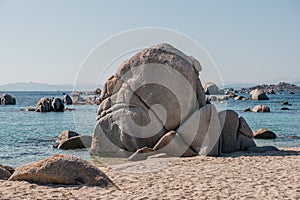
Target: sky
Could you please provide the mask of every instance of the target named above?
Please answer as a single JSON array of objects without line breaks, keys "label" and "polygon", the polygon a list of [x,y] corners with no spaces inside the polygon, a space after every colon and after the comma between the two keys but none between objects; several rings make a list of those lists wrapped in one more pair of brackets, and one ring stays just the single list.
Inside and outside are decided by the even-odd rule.
[{"label": "sky", "polygon": [[[155,0],[148,1],[144,0],[109,0],[105,1],[47,0],[42,1],[36,0],[0,0],[0,85],[17,82],[34,82],[54,84],[73,84],[83,62],[94,48],[111,36],[127,30],[146,27],[158,27],[170,29],[180,32],[194,39],[205,49],[216,64],[225,83],[258,83],[282,81],[300,81],[300,0],[254,0],[250,1],[230,0],[225,1],[209,0],[205,1],[197,0],[182,1],[176,0],[169,1]],[[90,79],[86,78],[85,82],[89,84]]]}]

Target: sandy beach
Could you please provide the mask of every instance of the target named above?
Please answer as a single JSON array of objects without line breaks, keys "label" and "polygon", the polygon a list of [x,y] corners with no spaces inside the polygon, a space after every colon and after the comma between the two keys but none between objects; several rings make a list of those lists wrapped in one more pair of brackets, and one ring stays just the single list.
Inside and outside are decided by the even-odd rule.
[{"label": "sandy beach", "polygon": [[[188,158],[153,158],[145,161],[133,162],[118,165],[111,167],[100,167],[113,181],[120,189],[110,188],[106,189],[97,187],[59,186],[53,186],[32,184],[27,182],[7,181],[0,181],[0,199],[110,199],[263,199],[300,199],[300,148],[291,148],[289,149],[283,149],[279,152],[273,151],[260,154],[238,152],[222,157],[200,157],[200,156]],[[138,169],[143,169],[147,172],[147,167],[156,165],[159,166],[167,160],[168,164],[156,170],[143,173],[129,173]]]}]

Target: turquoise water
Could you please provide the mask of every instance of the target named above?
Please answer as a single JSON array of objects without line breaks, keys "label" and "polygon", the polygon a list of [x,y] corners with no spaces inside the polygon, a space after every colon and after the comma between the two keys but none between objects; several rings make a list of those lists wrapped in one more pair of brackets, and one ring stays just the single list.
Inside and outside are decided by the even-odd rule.
[{"label": "turquoise water", "polygon": [[[52,97],[57,96],[63,98],[62,92],[7,92],[17,98],[17,105],[7,106],[0,106],[0,164],[15,166],[20,166],[29,162],[36,161],[49,156],[59,153],[67,153],[79,156],[85,159],[91,159],[87,150],[71,150],[65,151],[51,148],[60,132],[67,129],[73,130],[83,134],[92,135],[95,124],[97,107],[93,105],[81,105],[67,106],[77,109],[74,111],[66,111],[62,113],[56,113],[54,112],[48,113],[26,112],[22,110],[27,107],[34,107],[41,97]],[[293,135],[300,136],[300,93],[293,95],[269,95],[271,100],[267,101],[237,101],[231,100],[221,103],[215,103],[218,110],[231,109],[236,111],[245,118],[253,130],[264,127],[273,130],[279,137],[274,140],[256,140],[257,145],[274,145],[278,147],[289,147],[300,146],[300,139],[290,139],[286,136]],[[263,104],[268,105],[271,109],[271,113],[246,113],[242,112],[245,108],[252,107],[259,104]],[[292,110],[280,111],[281,101],[288,101],[293,105],[288,107]]]}]

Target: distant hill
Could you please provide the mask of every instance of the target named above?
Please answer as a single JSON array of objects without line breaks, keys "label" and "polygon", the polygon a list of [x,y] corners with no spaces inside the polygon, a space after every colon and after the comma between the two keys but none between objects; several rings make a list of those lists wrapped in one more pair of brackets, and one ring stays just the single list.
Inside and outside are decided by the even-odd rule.
[{"label": "distant hill", "polygon": [[[73,90],[73,86],[71,85],[60,85],[43,83],[27,82],[21,82],[19,83],[13,83],[0,86],[0,91],[71,91]],[[88,91],[95,90],[95,86],[93,85],[82,85],[78,87],[77,86],[76,90],[83,91]]]}]

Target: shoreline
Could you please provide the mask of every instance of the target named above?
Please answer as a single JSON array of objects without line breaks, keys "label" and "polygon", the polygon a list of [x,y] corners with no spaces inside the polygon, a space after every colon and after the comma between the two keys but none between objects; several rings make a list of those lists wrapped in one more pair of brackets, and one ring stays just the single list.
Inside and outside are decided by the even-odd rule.
[{"label": "shoreline", "polygon": [[199,156],[186,158],[172,158],[170,163],[156,171],[144,173],[128,173],[128,170],[133,170],[137,167],[146,169],[149,164],[153,165],[161,163],[164,160],[170,158],[154,158],[144,161],[134,162],[123,165],[111,167],[98,167],[121,189],[109,188],[68,186],[56,185],[39,185],[26,182],[8,181],[0,181],[0,199],[51,199],[55,198],[62,199],[122,199],[126,198],[135,199],[188,199],[225,198],[236,199],[257,198],[278,199],[289,198],[295,199],[300,198],[300,176],[298,175],[300,170],[300,147],[294,148],[285,148],[280,151],[272,151],[264,153],[250,153],[238,152],[220,157],[203,157]]}]

